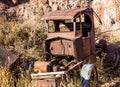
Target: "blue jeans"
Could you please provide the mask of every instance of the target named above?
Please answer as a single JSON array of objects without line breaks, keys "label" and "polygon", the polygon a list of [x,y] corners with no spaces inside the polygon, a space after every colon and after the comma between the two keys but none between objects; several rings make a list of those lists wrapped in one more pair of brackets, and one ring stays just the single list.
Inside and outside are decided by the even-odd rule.
[{"label": "blue jeans", "polygon": [[85,80],[83,77],[82,83],[82,87],[90,87],[90,86],[89,83],[90,85],[90,80]]}]

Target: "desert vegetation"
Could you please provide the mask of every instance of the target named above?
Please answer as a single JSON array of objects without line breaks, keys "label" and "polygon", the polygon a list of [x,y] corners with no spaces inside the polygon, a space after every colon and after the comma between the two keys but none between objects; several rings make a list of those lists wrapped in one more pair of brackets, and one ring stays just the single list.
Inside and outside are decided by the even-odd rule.
[{"label": "desert vegetation", "polygon": [[2,67],[0,69],[0,87],[29,87],[30,83],[30,67],[26,69],[28,71],[25,71],[25,67],[27,67],[27,63],[32,60],[44,60],[43,50],[44,44],[44,40],[46,37],[45,31],[44,28],[44,24],[41,24],[42,28],[41,26],[42,29],[35,29],[26,25],[23,23],[13,21],[8,23],[4,17],[0,17],[1,22],[0,23],[0,46],[10,51],[11,51],[17,55],[19,55],[20,60],[21,61],[17,62],[8,69],[6,69]]},{"label": "desert vegetation", "polygon": [[[30,87],[31,85],[31,81],[30,74],[32,71],[31,67],[27,67],[27,69],[25,69],[27,63],[31,61],[32,60],[45,60],[44,53],[44,41],[46,37],[45,31],[46,33],[44,21],[40,21],[40,16],[52,10],[57,9],[63,9],[60,7],[64,7],[65,9],[76,8],[74,7],[81,5],[76,4],[77,1],[72,4],[74,4],[73,7],[71,7],[72,1],[71,4],[61,3],[54,3],[54,9],[50,6],[52,5],[45,4],[37,9],[38,4],[35,6],[28,5],[27,3],[17,7],[19,8],[16,12],[18,11],[19,12],[14,15],[9,15],[8,16],[9,12],[7,13],[6,9],[11,12],[12,12],[10,7],[9,7],[2,9],[3,13],[0,13],[0,47],[2,47],[10,51],[20,56],[19,57],[21,62],[20,63],[16,62],[15,65],[11,66],[10,69],[3,69],[1,66],[0,71],[0,87]],[[99,74],[100,84],[105,84],[101,87],[109,87],[108,84],[112,84],[110,85],[114,87],[118,87],[120,85],[119,81],[120,83],[120,68],[118,68],[118,69],[114,71],[112,70],[109,71],[109,73],[99,71],[101,72]],[[97,34],[96,32],[97,39],[102,39],[102,38],[106,39],[109,43],[116,43],[119,47],[120,45],[120,36],[119,38],[120,32],[120,27],[114,28],[115,30],[110,29],[105,31],[103,30],[104,29],[100,30],[101,27],[97,27],[96,30]],[[80,77],[75,74],[72,76],[66,75],[67,79],[63,80],[60,85],[62,86],[60,87],[80,87],[81,83],[80,78],[76,78],[76,77]],[[117,20],[118,25],[116,26],[120,26],[119,23],[120,20]],[[21,12],[23,13],[18,13]],[[81,0],[83,1],[85,0]],[[32,9],[32,13],[31,11]]]}]

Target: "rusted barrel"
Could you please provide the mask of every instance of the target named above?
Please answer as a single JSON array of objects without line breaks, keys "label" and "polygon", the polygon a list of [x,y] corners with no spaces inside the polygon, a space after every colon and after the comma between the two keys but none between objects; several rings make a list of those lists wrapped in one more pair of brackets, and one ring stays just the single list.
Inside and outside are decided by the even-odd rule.
[{"label": "rusted barrel", "polygon": [[51,71],[50,70],[50,63],[49,62],[41,61],[36,61],[34,65],[34,71],[37,72],[42,73]]}]

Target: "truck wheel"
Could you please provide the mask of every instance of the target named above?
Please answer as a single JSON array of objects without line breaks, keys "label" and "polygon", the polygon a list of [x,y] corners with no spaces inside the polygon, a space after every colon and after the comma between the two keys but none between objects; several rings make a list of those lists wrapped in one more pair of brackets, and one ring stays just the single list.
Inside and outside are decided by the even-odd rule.
[{"label": "truck wheel", "polygon": [[120,54],[119,51],[116,51],[114,55],[114,60],[115,58],[114,62],[114,66],[116,69],[119,65],[120,58]]},{"label": "truck wheel", "polygon": [[82,69],[80,73],[80,74],[82,78],[82,87],[98,87],[98,75],[96,67],[92,64],[86,64],[84,65],[83,65]]},{"label": "truck wheel", "polygon": [[113,68],[114,67],[118,67],[120,59],[120,52],[118,50],[117,45],[113,44],[111,44],[107,46],[107,52],[106,59],[109,60],[109,61]]},{"label": "truck wheel", "polygon": [[98,87],[98,75],[96,67],[94,66],[92,70],[92,72],[90,78],[90,87]]}]

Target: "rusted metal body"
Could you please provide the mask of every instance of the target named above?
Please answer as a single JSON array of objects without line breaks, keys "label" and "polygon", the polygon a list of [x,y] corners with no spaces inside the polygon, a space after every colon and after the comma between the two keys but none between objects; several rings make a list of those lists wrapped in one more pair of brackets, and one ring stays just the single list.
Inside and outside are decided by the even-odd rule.
[{"label": "rusted metal body", "polygon": [[[61,11],[57,11],[51,12],[46,15],[45,14],[42,18],[42,20],[53,20],[55,26],[55,30],[53,32],[49,32],[49,26],[48,27],[48,38],[46,40],[46,51],[53,55],[70,55],[77,59],[78,61],[83,60],[84,60],[84,57],[88,56],[95,53],[95,49],[94,32],[94,23],[93,18],[92,9],[85,8],[83,9],[65,10]],[[60,23],[61,24],[63,23],[66,29],[67,30],[61,31]],[[83,22],[79,22],[82,21],[81,18],[83,19]],[[66,22],[67,20],[68,20],[68,22]],[[71,22],[69,22],[69,21],[73,21]],[[47,24],[49,25],[49,23]]]},{"label": "rusted metal body", "polygon": [[80,11],[81,13],[85,11],[86,9],[87,8],[83,8],[81,9],[71,9],[63,10],[59,10],[51,12],[50,12],[47,14],[42,16],[41,20],[60,20],[63,19],[61,20],[68,19],[72,19],[79,14]]},{"label": "rusted metal body", "polygon": [[48,62],[40,61],[36,61],[34,65],[35,66],[34,69],[35,72],[41,72],[42,73],[51,71],[50,70],[50,63]]},{"label": "rusted metal body", "polygon": [[32,83],[32,87],[57,87],[56,84],[57,84],[55,79],[45,79],[41,80],[43,79],[39,80],[35,79],[37,80],[32,80],[31,85]]},{"label": "rusted metal body", "polygon": [[[47,80],[46,76],[53,76],[52,80],[55,80],[55,77],[58,75],[65,74],[73,70],[78,70],[81,68],[81,64],[89,63],[96,64],[96,55],[98,55],[101,59],[102,57],[101,53],[104,52],[104,53],[108,53],[107,57],[111,57],[111,52],[109,49],[113,48],[112,54],[114,54],[116,53],[116,49],[114,45],[110,46],[109,45],[107,49],[107,45],[105,41],[103,40],[100,41],[96,46],[95,41],[94,23],[93,12],[92,8],[83,8],[81,9],[74,9],[64,10],[49,12],[49,13],[42,16],[41,19],[46,21],[47,34],[47,38],[45,41],[45,50],[47,54],[46,55],[46,61],[44,62],[41,61],[37,62],[36,63],[34,67],[35,71],[38,71],[38,74],[33,75],[32,78],[38,76],[40,80],[41,78],[43,81],[43,77],[45,81],[44,83],[41,83],[41,81],[39,81],[39,84],[46,84],[46,78]],[[95,87],[97,87],[97,82],[96,84],[97,75],[95,70],[94,74],[96,74],[94,80],[95,78]],[[89,64],[87,65],[86,65],[88,69],[86,73],[89,73],[89,70],[93,69],[89,67],[90,64]],[[112,56],[112,60],[114,59],[115,61],[120,59],[118,55],[117,58],[117,59]],[[40,85],[36,87],[47,87],[47,85],[43,86]],[[55,84],[55,82],[51,82],[51,84]],[[117,62],[114,63],[118,63],[118,60]],[[44,72],[46,73],[41,73]],[[49,69],[48,67],[49,65]]]},{"label": "rusted metal body", "polygon": [[9,68],[18,58],[18,56],[17,56],[11,52],[8,51],[2,48],[0,48],[0,66],[3,68]]},{"label": "rusted metal body", "polygon": [[[48,76],[52,74],[53,76],[58,74],[58,71],[60,71],[59,74],[66,74],[61,72],[63,71],[68,72],[79,68],[76,67],[80,67],[80,66],[83,62],[86,59],[92,59],[91,55],[95,55],[95,41],[94,30],[93,11],[91,8],[83,8],[81,9],[73,9],[56,11],[50,12],[47,14],[42,16],[41,19],[46,21],[47,34],[47,38],[45,42],[45,50],[47,54],[46,55],[46,62],[39,61],[39,62],[37,61],[34,66],[34,70],[40,72],[37,74],[44,72],[45,75],[42,74],[39,75],[41,76],[43,75],[43,77]],[[41,83],[42,80],[37,81],[42,84],[36,87],[48,87],[46,86],[41,86],[41,85],[46,83],[46,78],[44,83]],[[75,63],[75,65],[71,67],[69,66],[73,63]],[[50,68],[52,69],[48,69],[48,66],[52,67]],[[39,77],[39,79],[44,79],[41,77]],[[67,64],[64,63],[67,61]],[[54,80],[56,79],[54,78],[53,78]],[[53,82],[54,84],[56,83],[54,82]],[[52,82],[51,83],[52,85]]]}]

